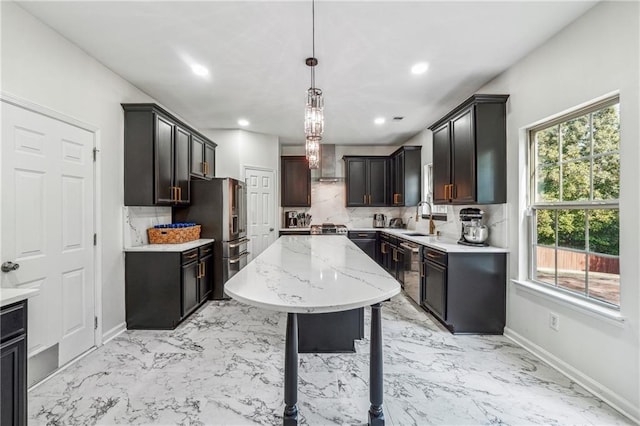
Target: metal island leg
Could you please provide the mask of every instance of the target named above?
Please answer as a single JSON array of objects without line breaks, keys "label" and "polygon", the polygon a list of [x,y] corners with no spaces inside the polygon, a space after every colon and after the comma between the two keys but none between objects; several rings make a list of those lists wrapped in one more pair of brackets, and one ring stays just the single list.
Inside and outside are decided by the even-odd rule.
[{"label": "metal island leg", "polygon": [[370,406],[368,414],[368,424],[372,426],[382,426],[385,424],[382,404],[383,402],[383,361],[382,338],[381,315],[381,303],[377,303],[371,306],[371,325],[370,348]]},{"label": "metal island leg", "polygon": [[298,422],[297,393],[298,369],[298,338],[297,313],[288,313],[287,318],[285,353],[284,392],[285,407],[284,411],[283,422],[283,426],[297,426]]}]

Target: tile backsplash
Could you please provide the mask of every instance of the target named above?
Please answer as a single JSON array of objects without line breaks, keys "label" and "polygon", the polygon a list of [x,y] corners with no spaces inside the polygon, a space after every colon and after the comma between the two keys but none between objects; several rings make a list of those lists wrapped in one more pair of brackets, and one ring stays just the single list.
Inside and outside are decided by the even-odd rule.
[{"label": "tile backsplash", "polygon": [[137,207],[125,206],[123,209],[123,219],[124,227],[123,242],[125,248],[149,244],[147,233],[147,229],[159,224],[172,223],[172,216],[171,207]]},{"label": "tile backsplash", "polygon": [[[373,213],[381,213],[386,215],[387,221],[391,218],[402,217],[407,229],[428,232],[428,227],[429,220],[420,218],[416,223],[416,207],[346,207],[346,182],[312,182],[312,206],[308,208],[282,208],[283,211],[294,210],[312,215],[312,224],[330,223],[343,224],[351,228],[363,227],[369,228],[373,226]],[[476,206],[485,212],[485,218],[484,222],[489,228],[489,238],[488,243],[493,246],[502,247],[507,247],[506,204]],[[460,238],[461,224],[458,216],[461,209],[468,206],[447,206],[447,221],[435,221],[437,231],[440,231],[443,236],[456,239]],[[284,214],[281,214],[282,227],[284,225]]]}]

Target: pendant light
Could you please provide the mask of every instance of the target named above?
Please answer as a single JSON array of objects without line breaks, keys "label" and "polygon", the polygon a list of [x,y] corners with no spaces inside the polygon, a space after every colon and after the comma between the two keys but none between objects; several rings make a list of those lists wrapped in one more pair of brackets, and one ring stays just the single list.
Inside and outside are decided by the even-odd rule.
[{"label": "pendant light", "polygon": [[305,63],[311,70],[311,86],[307,91],[304,126],[305,132],[305,140],[306,154],[309,164],[309,168],[314,169],[319,168],[320,158],[320,145],[322,138],[324,123],[323,107],[324,105],[322,90],[315,86],[315,68],[318,64],[318,60],[315,56],[315,0],[312,0],[312,57],[306,58]]}]

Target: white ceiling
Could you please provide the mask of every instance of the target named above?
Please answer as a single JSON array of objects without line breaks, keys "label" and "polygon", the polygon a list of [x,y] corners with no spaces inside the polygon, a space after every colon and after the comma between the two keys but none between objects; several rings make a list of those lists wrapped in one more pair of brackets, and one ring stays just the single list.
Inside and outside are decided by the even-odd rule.
[{"label": "white ceiling", "polygon": [[[284,144],[302,144],[305,93],[310,83],[310,72],[303,60],[311,55],[311,1],[246,1],[44,2],[20,2],[22,7],[46,23],[115,72],[200,129],[217,128],[238,128],[237,120],[242,117],[251,121],[248,130],[279,136]],[[594,1],[441,1],[316,1],[316,84],[325,93],[325,130],[323,142],[339,144],[394,144],[402,142],[431,124],[464,99],[594,5]],[[421,76],[410,75],[409,68],[418,61],[429,61],[430,69]],[[194,61],[210,69],[208,78],[196,77],[189,67]],[[387,117],[386,125],[376,126],[372,121],[379,116]],[[393,116],[404,116],[404,121],[391,121]]]}]

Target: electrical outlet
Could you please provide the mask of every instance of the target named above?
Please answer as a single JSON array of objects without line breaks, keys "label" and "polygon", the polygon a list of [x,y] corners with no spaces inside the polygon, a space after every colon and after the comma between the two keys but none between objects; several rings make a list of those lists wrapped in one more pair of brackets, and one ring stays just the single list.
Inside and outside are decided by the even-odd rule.
[{"label": "electrical outlet", "polygon": [[557,314],[553,313],[549,313],[549,326],[552,330],[559,331],[559,317]]}]

